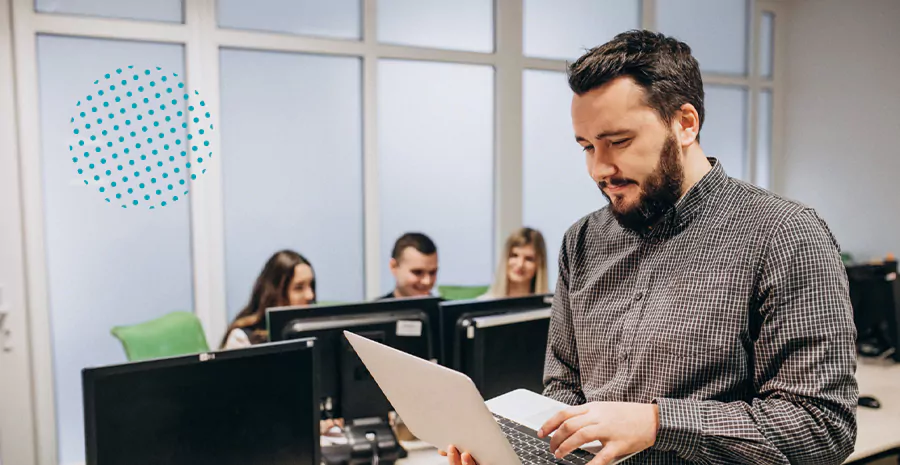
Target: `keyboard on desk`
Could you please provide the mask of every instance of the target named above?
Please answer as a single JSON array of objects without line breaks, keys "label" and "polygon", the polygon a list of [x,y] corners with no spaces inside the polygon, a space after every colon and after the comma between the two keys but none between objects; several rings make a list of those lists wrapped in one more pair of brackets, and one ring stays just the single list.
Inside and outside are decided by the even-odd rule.
[{"label": "keyboard on desk", "polygon": [[581,449],[577,449],[562,459],[557,459],[550,451],[550,440],[538,438],[534,431],[520,424],[499,415],[494,416],[512,447],[524,465],[542,465],[549,464],[572,465],[585,465],[595,456]]}]

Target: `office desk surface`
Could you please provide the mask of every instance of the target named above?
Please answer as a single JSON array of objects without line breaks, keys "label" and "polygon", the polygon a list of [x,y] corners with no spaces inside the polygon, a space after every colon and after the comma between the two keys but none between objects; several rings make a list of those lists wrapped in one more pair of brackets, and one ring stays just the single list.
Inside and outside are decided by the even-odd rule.
[{"label": "office desk surface", "polygon": [[[854,453],[848,458],[848,462],[872,456],[896,448],[900,448],[900,364],[885,365],[868,360],[860,360],[857,372],[857,377],[861,396],[869,395],[879,400],[881,404],[881,409],[857,408],[858,435]],[[446,459],[438,455],[435,449],[421,443],[411,443],[409,457],[398,462],[398,465],[434,465],[447,464]]]},{"label": "office desk surface", "polygon": [[858,434],[854,453],[849,457],[848,461],[869,457],[879,453],[900,447],[900,364],[893,364],[887,365],[874,361],[865,359],[860,361],[857,370],[857,378],[860,390],[860,396],[871,396],[880,401],[881,408],[877,409],[858,407],[857,416]]}]

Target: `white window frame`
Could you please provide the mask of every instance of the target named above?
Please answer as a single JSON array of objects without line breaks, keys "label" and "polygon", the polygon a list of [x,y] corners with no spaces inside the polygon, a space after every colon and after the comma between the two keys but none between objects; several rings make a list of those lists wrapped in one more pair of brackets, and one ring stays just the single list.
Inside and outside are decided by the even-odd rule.
[{"label": "white window frame", "polygon": [[32,464],[36,462],[35,436],[33,407],[32,369],[29,346],[25,271],[24,230],[22,225],[17,126],[15,113],[16,97],[10,0],[0,0],[0,109],[9,110],[0,112],[0,306],[0,413],[0,462],[8,464]]},{"label": "white window frame", "polygon": [[[386,44],[377,42],[377,0],[362,0],[362,40],[349,40],[298,36],[289,34],[217,28],[216,0],[184,0],[184,24],[40,13],[35,11],[34,0],[0,0],[0,8],[11,8],[14,42],[18,146],[26,276],[36,438],[37,465],[57,465],[57,442],[44,225],[36,36],[42,34],[180,44],[185,47],[185,75],[190,85],[201,90],[213,109],[220,108],[220,48],[232,48],[361,57],[363,64],[363,158],[365,295],[372,299],[381,291],[380,216],[377,140],[377,63],[382,58],[407,59],[494,66],[495,74],[494,250],[501,250],[507,235],[522,224],[523,159],[522,108],[523,70],[565,71],[566,61],[523,56],[523,0],[495,0],[495,53],[478,53]],[[752,183],[755,175],[757,101],[760,90],[773,90],[772,158],[769,167],[776,167],[782,148],[784,45],[785,12],[784,0],[755,0],[750,19],[750,71],[747,76],[704,74],[704,84],[739,86],[748,89],[746,173]],[[222,169],[211,169],[190,192],[194,308],[211,341],[217,341],[227,326]],[[758,29],[762,12],[775,12],[774,73],[771,79],[758,78]],[[643,0],[641,19],[643,28],[655,29],[656,0]],[[776,169],[770,175],[773,188],[780,186]],[[219,131],[213,131],[211,145],[220,145]]]}]

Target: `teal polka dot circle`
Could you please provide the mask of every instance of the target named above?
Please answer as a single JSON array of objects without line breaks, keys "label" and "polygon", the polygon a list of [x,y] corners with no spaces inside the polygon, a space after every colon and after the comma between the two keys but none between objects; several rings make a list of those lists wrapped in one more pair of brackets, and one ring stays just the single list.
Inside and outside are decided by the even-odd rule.
[{"label": "teal polka dot circle", "polygon": [[[141,67],[132,65],[104,73],[76,103],[74,115],[70,119],[69,158],[79,177],[87,187],[99,193],[105,202],[123,208],[154,208],[177,204],[179,197],[188,195],[190,185],[206,172],[207,165],[216,159],[211,135],[215,128],[208,104],[200,95],[199,91],[187,88],[178,73],[169,73],[158,67]],[[153,185],[159,177],[167,180],[162,188],[147,192],[145,182],[148,177]],[[107,159],[116,160],[108,170],[101,166],[107,164]]]}]

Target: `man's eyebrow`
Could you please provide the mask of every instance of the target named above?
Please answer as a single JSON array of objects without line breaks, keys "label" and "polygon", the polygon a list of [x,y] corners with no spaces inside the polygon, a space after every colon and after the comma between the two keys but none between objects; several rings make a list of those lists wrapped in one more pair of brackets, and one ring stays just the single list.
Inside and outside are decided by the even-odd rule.
[{"label": "man's eyebrow", "polygon": [[[621,129],[619,130],[610,131],[598,134],[595,137],[595,139],[600,140],[606,138],[612,137],[619,136],[631,133],[631,130]],[[590,143],[590,141],[581,136],[576,135],[575,139],[577,143],[578,142],[586,142]]]},{"label": "man's eyebrow", "polygon": [[624,129],[620,129],[618,130],[610,131],[598,134],[594,137],[598,140],[611,137],[625,135],[632,131]]}]

